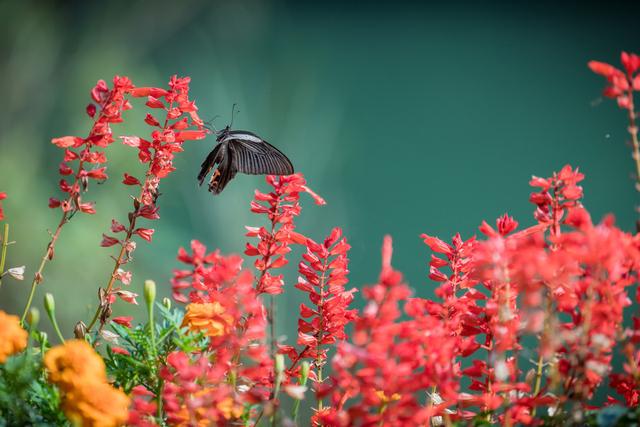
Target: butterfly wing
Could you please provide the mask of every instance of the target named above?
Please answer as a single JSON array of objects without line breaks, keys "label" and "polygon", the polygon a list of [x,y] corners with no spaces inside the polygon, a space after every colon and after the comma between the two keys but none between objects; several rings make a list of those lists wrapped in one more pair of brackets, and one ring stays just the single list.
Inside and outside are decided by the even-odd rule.
[{"label": "butterfly wing", "polygon": [[212,152],[207,157],[203,163],[198,178],[201,186],[205,178],[216,165],[218,166],[214,171],[210,179],[209,186],[209,191],[217,195],[224,189],[229,182],[236,175],[237,170],[234,166],[233,156],[228,143],[222,142],[216,146]]},{"label": "butterfly wing", "polygon": [[290,175],[294,173],[293,165],[285,155],[275,147],[258,137],[249,133],[245,134],[237,133],[230,136],[229,143],[229,147],[232,154],[233,163],[237,171],[247,174],[258,175]]},{"label": "butterfly wing", "polygon": [[211,170],[219,160],[220,152],[222,144],[218,144],[209,154],[201,165],[201,169],[197,179],[198,179],[200,185],[203,185],[204,180]]}]

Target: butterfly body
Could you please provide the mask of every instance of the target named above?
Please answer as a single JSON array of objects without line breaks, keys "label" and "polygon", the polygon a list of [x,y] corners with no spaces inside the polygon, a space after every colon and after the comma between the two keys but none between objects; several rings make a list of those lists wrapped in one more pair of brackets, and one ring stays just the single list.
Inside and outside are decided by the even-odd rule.
[{"label": "butterfly body", "polygon": [[217,132],[217,144],[202,164],[198,179],[201,186],[208,174],[215,168],[209,182],[209,191],[218,195],[238,172],[254,175],[289,175],[294,173],[293,166],[288,158],[275,147],[254,133],[240,130],[232,130],[228,126]]}]

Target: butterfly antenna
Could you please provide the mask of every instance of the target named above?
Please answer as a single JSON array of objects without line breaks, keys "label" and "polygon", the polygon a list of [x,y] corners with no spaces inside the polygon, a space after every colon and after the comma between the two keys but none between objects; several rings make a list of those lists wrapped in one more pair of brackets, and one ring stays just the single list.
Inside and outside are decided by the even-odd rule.
[{"label": "butterfly antenna", "polygon": [[[231,124],[228,126],[231,127],[233,126],[234,117],[234,113],[236,112],[236,109],[237,103],[234,103],[232,107],[232,111]],[[237,110],[238,113],[241,111]]]},{"label": "butterfly antenna", "polygon": [[217,129],[215,127],[213,123],[214,122],[216,118],[220,117],[221,116],[217,115],[208,121],[205,121],[204,123],[204,127],[209,130],[215,132],[213,133],[217,133]]}]

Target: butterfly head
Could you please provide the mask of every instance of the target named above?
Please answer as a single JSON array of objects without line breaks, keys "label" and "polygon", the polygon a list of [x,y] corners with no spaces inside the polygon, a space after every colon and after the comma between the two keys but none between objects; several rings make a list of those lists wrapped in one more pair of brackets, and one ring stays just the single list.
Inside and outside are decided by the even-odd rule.
[{"label": "butterfly head", "polygon": [[230,133],[231,129],[230,125],[227,125],[226,127],[216,132],[216,137],[217,141],[220,141],[224,139]]}]

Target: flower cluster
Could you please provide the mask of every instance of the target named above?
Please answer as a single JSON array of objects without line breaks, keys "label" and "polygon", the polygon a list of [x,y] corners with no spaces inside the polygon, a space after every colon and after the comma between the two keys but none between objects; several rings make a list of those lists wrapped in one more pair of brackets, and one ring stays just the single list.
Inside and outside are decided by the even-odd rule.
[{"label": "flower cluster", "polygon": [[[191,241],[191,254],[181,247],[178,256],[179,260],[188,265],[190,269],[176,270],[172,281],[175,299],[179,302],[188,302],[183,325],[195,332],[202,332],[210,341],[206,352],[192,361],[187,354],[176,352],[170,356],[169,364],[161,373],[166,385],[163,397],[170,419],[179,424],[201,420],[238,419],[244,412],[245,405],[266,401],[269,397],[273,367],[265,345],[266,315],[264,307],[254,286],[254,276],[248,270],[242,270],[242,259],[237,256],[224,257],[218,251],[207,253],[206,247],[198,241]],[[187,296],[182,293],[186,290],[190,291]]]},{"label": "flower cluster", "polygon": [[[594,72],[606,78],[607,85],[604,91],[604,96],[616,99],[617,103],[619,107],[626,110],[627,114],[628,125],[627,129],[631,138],[632,154],[635,164],[635,172],[636,190],[640,191],[640,141],[638,137],[637,115],[635,107],[634,96],[634,92],[640,91],[640,56],[633,53],[628,53],[623,51],[621,54],[621,60],[624,70],[621,70],[609,64],[598,61],[590,61],[588,64],[590,69]],[[637,231],[640,231],[640,219],[636,224]]]},{"label": "flower cluster", "polygon": [[[87,190],[90,180],[102,181],[107,179],[106,167],[101,165],[107,162],[105,152],[99,150],[107,147],[114,142],[113,133],[111,125],[123,121],[122,116],[123,111],[133,108],[125,96],[134,87],[127,77],[114,76],[112,89],[101,79],[91,91],[91,97],[94,103],[90,103],[86,109],[87,115],[95,121],[87,137],[67,136],[52,139],[52,143],[58,147],[64,149],[64,158],[59,167],[61,178],[59,185],[60,190],[66,194],[65,199],[50,198],[49,203],[49,208],[61,208],[65,214],[80,211],[84,213],[93,214],[95,210],[92,203],[82,201],[81,193]],[[71,163],[77,163],[76,168],[70,167]]]},{"label": "flower cluster", "polygon": [[[422,315],[417,307],[411,308],[411,291],[403,281],[402,275],[391,266],[392,242],[390,237],[386,237],[383,245],[382,268],[378,283],[363,289],[366,305],[354,322],[354,329],[350,342],[338,343],[337,352],[332,361],[334,371],[321,394],[330,396],[331,405],[316,413],[313,420],[314,425],[336,426],[357,425],[424,425],[434,408],[420,404],[419,390],[426,397],[425,392],[437,384],[437,379],[444,379],[452,371],[451,364],[454,354],[441,323],[437,319]],[[403,302],[407,307],[406,314],[415,315],[415,320],[401,321],[401,306]]]},{"label": "flower cluster", "polygon": [[305,240],[306,251],[298,268],[300,276],[295,287],[308,295],[311,306],[304,303],[300,304],[300,317],[298,321],[298,335],[297,344],[303,348],[299,350],[292,346],[280,345],[279,352],[288,355],[292,362],[292,366],[288,371],[288,376],[299,378],[301,374],[299,361],[310,358],[314,364],[310,375],[318,384],[319,389],[323,381],[322,371],[327,359],[327,354],[330,347],[347,338],[345,328],[356,316],[356,311],[347,309],[354,298],[355,289],[346,290],[348,267],[347,252],[350,248],[340,229],[335,227],[323,243],[318,243],[309,238]]},{"label": "flower cluster", "polygon": [[254,264],[259,273],[258,288],[259,293],[274,294],[282,293],[284,284],[282,275],[274,275],[269,271],[285,266],[288,262],[286,256],[290,251],[290,243],[306,244],[306,238],[295,231],[294,217],[300,214],[301,210],[299,202],[300,192],[306,192],[311,195],[317,205],[324,205],[325,201],[307,187],[304,177],[300,174],[279,177],[273,176],[267,176],[267,183],[273,187],[273,191],[269,193],[263,193],[256,190],[254,199],[251,204],[251,212],[267,215],[270,225],[270,229],[263,227],[247,227],[247,237],[255,237],[259,240],[257,245],[247,243],[245,254],[252,257],[257,257]]},{"label": "flower cluster", "polygon": [[[636,423],[640,412],[640,316],[627,316],[634,299],[640,305],[640,237],[619,229],[611,215],[596,223],[582,204],[584,174],[568,165],[546,178],[532,176],[533,225],[523,227],[508,214],[480,225],[478,236],[444,239],[428,234],[420,235],[431,254],[425,262],[432,298],[416,297],[392,262],[392,237],[383,238],[381,270],[376,283],[358,290],[349,287],[349,243],[340,228],[334,228],[324,240],[315,240],[297,231],[293,220],[301,213],[300,193],[308,193],[320,206],[326,202],[307,187],[303,174],[266,177],[270,192],[255,191],[250,211],[268,218],[265,227],[247,227],[247,236],[255,239],[245,250],[254,268],[247,267],[241,255],[224,255],[193,239],[189,250],[180,247],[177,258],[183,267],[174,270],[171,282],[173,299],[182,307],[173,308],[169,297],[156,304],[156,282],[146,280],[143,292],[148,321],[134,325],[132,316],[111,317],[111,307],[117,298],[134,304],[138,295],[121,287],[131,284],[131,273],[124,269],[136,247],[135,236],[151,242],[155,229],[140,226],[139,221],[158,219],[159,182],[174,171],[174,156],[184,148],[184,141],[203,139],[208,133],[189,94],[189,79],[172,77],[167,88],[134,87],[126,77],[116,77],[111,89],[102,81],[91,92],[93,102],[86,109],[94,124],[88,138],[64,137],[52,141],[65,150],[60,187],[66,194],[62,201],[51,199],[51,207],[61,207],[62,217],[36,273],[22,320],[0,311],[0,424],[113,426],[125,424],[138,427],[232,425],[309,425],[330,427],[422,425],[583,425]],[[79,321],[73,333],[80,339],[66,340],[56,321],[54,297],[47,293],[44,306],[61,345],[52,348],[47,335],[37,329],[38,310],[29,309],[46,262],[51,259],[62,226],[77,212],[93,213],[93,206],[82,199],[90,180],[106,180],[104,149],[115,141],[110,125],[123,121],[122,112],[131,108],[128,97],[146,99],[151,137],[122,136],[123,143],[137,149],[136,156],[145,167],[144,175],[124,174],[123,184],[138,189],[126,224],[113,220],[101,246],[120,248],[106,286],[99,289],[100,304],[89,326]],[[627,110],[640,184],[640,156],[632,94],[639,88],[640,57],[624,53],[624,72],[601,62],[590,62],[591,69],[606,77],[609,85],[605,93]],[[283,273],[294,244],[304,248],[295,287],[306,295],[297,315],[297,335],[292,341],[276,333],[276,294],[296,291],[285,286]],[[5,222],[0,255],[0,280],[4,274],[9,228]],[[313,403],[304,403],[309,379],[313,385]],[[350,308],[357,294],[365,300],[362,310]],[[298,420],[302,404],[312,413],[308,420]],[[24,266],[5,273],[21,279]],[[598,395],[608,385],[606,403]]]},{"label": "flower cluster", "polygon": [[128,224],[124,225],[113,218],[110,230],[114,235],[123,234],[122,238],[103,234],[102,247],[121,246],[108,285],[101,294],[99,310],[99,317],[101,325],[105,324],[111,312],[111,306],[117,296],[126,302],[135,303],[136,294],[113,285],[116,281],[129,286],[132,277],[131,272],[122,269],[131,259],[136,247],[133,237],[137,236],[150,243],[155,232],[154,228],[138,227],[137,223],[140,219],[155,220],[159,219],[157,200],[159,193],[158,188],[161,180],[167,177],[174,169],[173,162],[175,154],[183,151],[183,143],[188,140],[199,140],[205,138],[209,132],[204,129],[204,124],[198,115],[195,102],[189,99],[189,77],[180,78],[174,75],[168,83],[169,89],[150,87],[131,88],[130,93],[132,97],[143,97],[147,99],[145,105],[151,109],[164,112],[163,125],[155,115],[148,113],[144,121],[153,128],[150,141],[136,136],[123,136],[122,140],[124,144],[136,148],[140,162],[148,166],[142,181],[131,174],[124,173],[123,185],[140,187],[140,194],[133,198],[133,209],[128,215]]},{"label": "flower cluster", "polygon": [[[495,228],[484,222],[479,229],[487,239],[463,239],[457,234],[450,244],[436,237],[422,235],[432,252],[429,277],[439,284],[436,293],[440,300],[412,298],[399,273],[390,266],[390,239],[383,245],[383,268],[379,283],[362,291],[368,303],[356,320],[351,342],[339,344],[333,361],[334,372],[322,393],[331,397],[332,406],[316,413],[314,420],[317,425],[421,425],[428,421],[438,422],[469,419],[485,413],[487,420],[507,425],[532,423],[538,406],[583,417],[595,390],[609,374],[613,352],[623,324],[623,310],[630,305],[628,287],[635,284],[640,263],[638,238],[616,228],[609,216],[601,224],[594,224],[580,203],[582,174],[568,166],[549,178],[532,178],[531,185],[539,190],[531,195],[538,224],[517,232],[518,223],[507,215],[497,219]],[[638,365],[637,332],[636,328],[626,332],[624,373],[610,375],[612,386],[621,394],[627,405],[637,404]],[[523,340],[527,335],[540,338],[538,355],[523,349]]]},{"label": "flower cluster", "polygon": [[48,372],[49,381],[56,385],[62,391],[62,408],[66,416],[74,423],[79,425],[101,427],[122,425],[127,419],[128,415],[129,398],[121,391],[112,387],[107,381],[104,362],[88,343],[82,340],[71,340],[60,346],[51,349],[45,354],[44,363]]},{"label": "flower cluster", "polygon": [[621,108],[628,109],[632,108],[633,104],[633,98],[632,91],[640,91],[640,75],[637,74],[640,69],[640,57],[633,53],[621,52],[621,61],[624,71],[606,63],[593,60],[588,63],[589,68],[595,73],[601,75],[607,79],[607,86],[603,92],[604,96],[615,99]]}]

